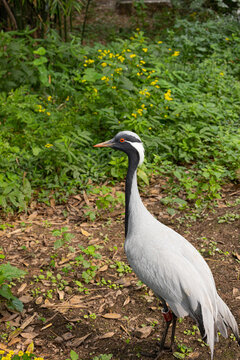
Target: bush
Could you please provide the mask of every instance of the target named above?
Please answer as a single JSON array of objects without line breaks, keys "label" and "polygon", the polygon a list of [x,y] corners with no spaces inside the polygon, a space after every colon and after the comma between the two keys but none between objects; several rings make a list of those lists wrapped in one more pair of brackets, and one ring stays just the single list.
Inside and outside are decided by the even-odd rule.
[{"label": "bush", "polygon": [[[177,21],[174,29],[165,33],[165,38],[150,40],[139,29],[127,40],[118,39],[107,46],[97,43],[92,47],[80,46],[80,39],[74,37],[70,43],[63,43],[55,32],[51,32],[45,41],[30,38],[28,33],[1,33],[2,45],[7,51],[0,53],[1,74],[0,83],[0,105],[1,127],[0,204],[5,210],[16,209],[25,209],[33,193],[40,188],[39,197],[46,200],[44,191],[51,191],[52,196],[62,197],[86,186],[90,177],[94,181],[102,180],[109,175],[119,178],[124,177],[126,164],[118,155],[100,151],[96,152],[92,147],[94,143],[110,138],[118,131],[128,129],[140,134],[146,144],[147,162],[141,177],[146,180],[146,172],[155,171],[170,176],[185,188],[187,198],[196,201],[204,195],[211,201],[219,196],[220,184],[228,179],[237,180],[240,163],[239,117],[240,103],[239,67],[238,56],[240,48],[237,23],[221,18],[203,23],[186,20]],[[192,184],[184,174],[190,171]]]}]

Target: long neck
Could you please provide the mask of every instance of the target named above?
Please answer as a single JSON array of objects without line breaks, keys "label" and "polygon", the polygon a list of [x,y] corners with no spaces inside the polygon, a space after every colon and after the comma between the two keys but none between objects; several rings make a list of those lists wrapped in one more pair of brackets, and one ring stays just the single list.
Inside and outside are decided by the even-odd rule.
[{"label": "long neck", "polygon": [[[134,201],[135,200],[137,200],[136,197],[140,199],[140,196],[138,191],[137,182],[137,168],[139,161],[139,156],[137,152],[135,153],[136,152],[129,154],[129,162],[127,175],[126,179],[125,196],[125,237],[127,236],[129,223],[130,203],[130,199]],[[133,199],[133,195],[135,195],[134,197]]]}]

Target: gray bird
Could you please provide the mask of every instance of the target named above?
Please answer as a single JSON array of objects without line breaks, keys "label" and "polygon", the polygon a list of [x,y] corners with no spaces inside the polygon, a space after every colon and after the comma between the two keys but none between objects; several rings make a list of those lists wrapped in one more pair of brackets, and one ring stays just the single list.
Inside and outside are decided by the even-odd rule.
[{"label": "gray bird", "polygon": [[197,323],[203,340],[208,343],[211,351],[211,358],[213,360],[214,344],[218,339],[218,330],[226,339],[228,335],[227,328],[231,329],[240,345],[239,333],[236,321],[229,308],[218,294],[211,270],[199,252],[183,237],[154,218],[144,205],[139,194],[137,182],[137,167],[143,163],[144,157],[144,149],[142,141],[138,135],[130,131],[121,131],[112,139],[94,146],[97,147],[109,147],[126,152],[129,161],[126,180],[125,197],[125,239],[124,248],[130,265],[140,280],[152,290],[163,304],[163,314],[166,321],[166,326],[160,344],[160,351],[163,350],[169,326],[172,321],[171,348],[173,344],[177,317],[189,316]]}]

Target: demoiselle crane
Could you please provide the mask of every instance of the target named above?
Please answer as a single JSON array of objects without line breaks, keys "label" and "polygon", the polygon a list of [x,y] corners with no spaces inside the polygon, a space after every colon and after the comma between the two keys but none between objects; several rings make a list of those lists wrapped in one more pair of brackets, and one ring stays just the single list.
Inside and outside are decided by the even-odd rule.
[{"label": "demoiselle crane", "polygon": [[214,344],[218,339],[218,330],[226,339],[228,335],[227,328],[231,329],[240,346],[239,332],[236,321],[229,308],[218,294],[210,268],[197,250],[182,236],[153,217],[144,205],[139,194],[137,182],[137,167],[143,163],[144,157],[144,149],[142,141],[138,135],[130,131],[121,131],[111,140],[93,146],[96,147],[108,147],[125,152],[129,160],[126,180],[125,195],[125,239],[124,248],[130,265],[140,280],[152,289],[163,305],[163,315],[167,324],[160,343],[160,354],[156,357],[159,359],[164,346],[169,326],[172,322],[171,348],[173,344],[177,317],[189,316],[197,323],[203,340],[209,344],[212,360],[214,351]]}]

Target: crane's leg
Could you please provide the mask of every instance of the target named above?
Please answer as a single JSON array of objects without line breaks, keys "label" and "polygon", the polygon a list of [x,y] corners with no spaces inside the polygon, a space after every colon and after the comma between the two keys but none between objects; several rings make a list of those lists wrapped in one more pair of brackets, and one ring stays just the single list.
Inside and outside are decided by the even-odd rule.
[{"label": "crane's leg", "polygon": [[[165,350],[172,351],[172,348],[174,341],[176,326],[176,322],[177,318],[175,314],[171,312],[171,311],[168,307],[165,301],[163,301],[163,311],[162,309],[163,316],[166,322],[166,325],[164,331],[162,335],[162,338],[159,344],[158,345],[160,346],[160,350],[157,356],[154,360],[160,360],[162,356],[163,351]],[[170,347],[164,347],[169,327],[171,323],[172,321],[172,330]]]},{"label": "crane's leg", "polygon": [[165,301],[163,299],[162,302],[163,307],[162,312],[165,322],[165,329],[164,329],[160,343],[158,343],[159,347],[160,347],[160,351],[164,350],[165,347],[164,347],[168,331],[170,325],[172,321],[174,326],[173,327],[171,339],[171,346],[174,339],[175,328],[176,326],[176,322],[175,320],[173,322],[173,318],[174,320],[175,314],[174,317],[170,309],[168,309],[168,307]]}]

